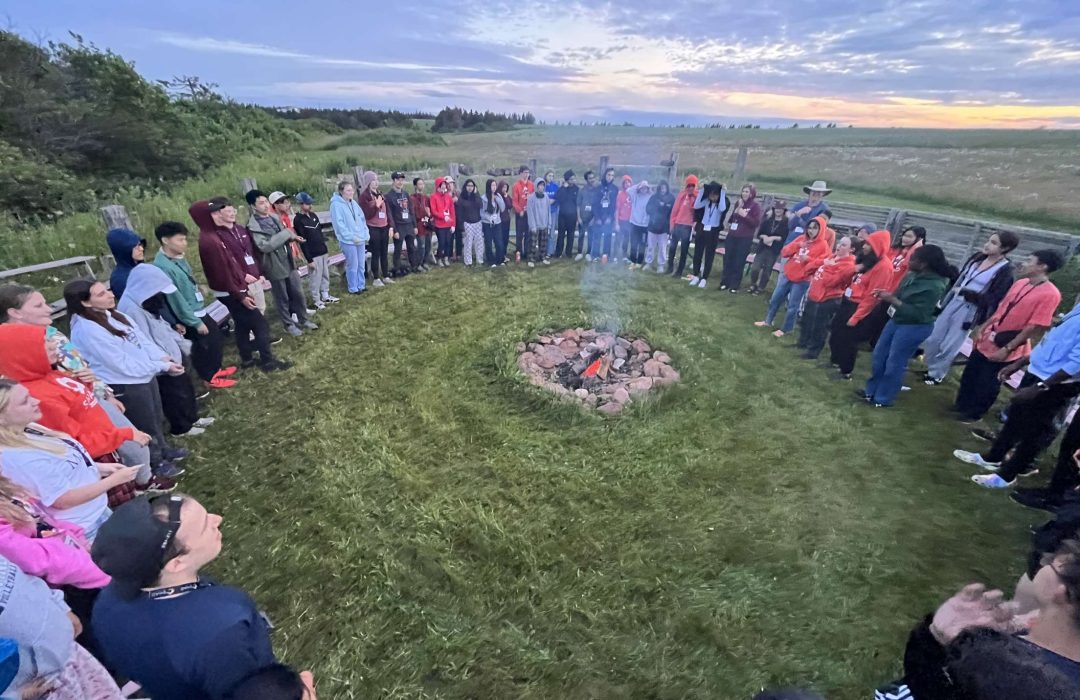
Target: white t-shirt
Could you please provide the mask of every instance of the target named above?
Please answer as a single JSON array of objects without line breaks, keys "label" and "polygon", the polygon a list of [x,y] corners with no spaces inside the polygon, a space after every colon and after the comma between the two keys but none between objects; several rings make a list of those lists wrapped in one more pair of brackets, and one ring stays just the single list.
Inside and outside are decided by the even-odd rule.
[{"label": "white t-shirt", "polygon": [[58,445],[64,448],[64,454],[55,454],[44,449],[22,448],[5,448],[0,451],[0,473],[26,490],[41,503],[46,513],[54,518],[71,522],[90,532],[109,514],[107,495],[102,494],[82,504],[62,510],[53,507],[55,501],[70,490],[83,486],[97,483],[101,478],[95,463],[89,454],[73,439],[59,440],[55,438],[26,434],[31,441],[51,445]]}]

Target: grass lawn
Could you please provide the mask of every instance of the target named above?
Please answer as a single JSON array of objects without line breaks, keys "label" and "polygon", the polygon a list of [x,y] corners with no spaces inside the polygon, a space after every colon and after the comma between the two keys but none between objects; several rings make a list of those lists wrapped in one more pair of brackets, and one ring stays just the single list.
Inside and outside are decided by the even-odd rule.
[{"label": "grass lawn", "polygon": [[[750,322],[764,313],[764,299],[696,289],[666,277],[562,263],[549,269],[492,271],[438,270],[344,302],[317,316],[323,330],[278,346],[298,366],[283,376],[244,375],[241,386],[214,398],[215,428],[198,442],[183,486],[225,517],[225,552],[212,573],[249,590],[276,622],[275,646],[289,663],[314,670],[324,698],[746,698],[765,685],[810,685],[834,700],[866,698],[874,685],[897,676],[907,632],[919,617],[969,580],[1011,588],[1023,565],[1028,526],[1040,517],[966,482],[972,471],[949,456],[952,447],[975,444],[945,413],[952,389],[916,387],[892,410],[872,410],[852,400],[853,384],[835,384]],[[528,385],[516,370],[514,345],[541,330],[612,323],[670,353],[683,381],[613,420],[587,414]]]}]

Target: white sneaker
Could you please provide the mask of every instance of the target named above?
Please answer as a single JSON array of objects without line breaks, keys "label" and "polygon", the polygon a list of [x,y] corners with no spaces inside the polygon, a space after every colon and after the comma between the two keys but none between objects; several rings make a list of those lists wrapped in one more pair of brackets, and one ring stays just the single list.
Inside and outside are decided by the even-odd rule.
[{"label": "white sneaker", "polygon": [[585,254],[585,261],[588,262],[592,262],[593,258],[592,258],[591,254],[587,254],[586,256]]},{"label": "white sneaker", "polygon": [[690,286],[696,286],[700,280],[700,278],[696,276],[691,276],[689,283]]},{"label": "white sneaker", "polygon": [[376,279],[373,283],[373,287],[381,288],[386,286],[381,279]]},{"label": "white sneaker", "polygon": [[980,453],[962,450],[953,450],[953,456],[962,461],[982,468],[987,471],[997,471],[1001,462],[995,463],[986,461],[982,458]]},{"label": "white sneaker", "polygon": [[531,261],[530,260],[527,264],[527,265],[529,268],[533,268],[535,267],[535,263]]},{"label": "white sneaker", "polygon": [[323,301],[327,303],[335,303],[340,302],[340,298],[330,295],[332,296],[326,296]]},{"label": "white sneaker", "polygon": [[316,310],[323,310],[326,308],[326,304],[324,302],[320,301],[321,302],[316,302],[315,307]]},{"label": "white sneaker", "polygon": [[309,309],[311,308],[306,309],[306,312],[308,316],[314,315],[320,307],[316,306],[316,308],[314,309]]},{"label": "white sneaker", "polygon": [[584,258],[584,254],[579,253],[574,257],[574,261],[580,261]]},{"label": "white sneaker", "polygon": [[384,277],[382,281],[386,284],[391,284],[395,281],[393,279],[388,277]]},{"label": "white sneaker", "polygon": [[198,419],[193,426],[204,429],[214,424],[216,418],[208,416]]},{"label": "white sneaker", "polygon": [[705,279],[701,279],[697,286],[702,289],[704,289],[705,288],[707,284],[707,280]]},{"label": "white sneaker", "polygon": [[490,267],[490,269],[496,269],[497,265],[496,264],[492,264]]},{"label": "white sneaker", "polygon": [[193,426],[186,433],[179,434],[174,437],[193,437],[201,435],[205,432],[204,428]]},{"label": "white sneaker", "polygon": [[550,265],[551,263],[549,259],[546,258],[541,262],[545,265]]}]

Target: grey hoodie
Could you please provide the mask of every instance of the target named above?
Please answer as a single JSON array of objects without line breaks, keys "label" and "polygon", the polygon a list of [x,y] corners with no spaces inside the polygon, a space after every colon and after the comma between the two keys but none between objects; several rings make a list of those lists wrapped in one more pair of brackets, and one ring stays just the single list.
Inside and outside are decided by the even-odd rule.
[{"label": "grey hoodie", "polygon": [[535,193],[529,195],[527,199],[526,206],[527,217],[529,229],[532,232],[551,229],[551,199],[546,196],[538,197]]},{"label": "grey hoodie", "polygon": [[[631,225],[640,227],[647,228],[649,223],[649,218],[647,209],[652,193],[648,185],[647,181],[641,181],[629,190],[628,194],[631,204],[631,212],[630,221]],[[644,191],[639,190],[644,186]]]},{"label": "grey hoodie", "polygon": [[177,290],[166,273],[154,265],[141,265],[134,268],[129,276],[125,291],[116,308],[127,317],[157,346],[176,361],[181,363],[183,357],[190,354],[191,342],[180,336],[168,322],[144,309],[142,305],[146,300],[160,293],[168,294]]}]

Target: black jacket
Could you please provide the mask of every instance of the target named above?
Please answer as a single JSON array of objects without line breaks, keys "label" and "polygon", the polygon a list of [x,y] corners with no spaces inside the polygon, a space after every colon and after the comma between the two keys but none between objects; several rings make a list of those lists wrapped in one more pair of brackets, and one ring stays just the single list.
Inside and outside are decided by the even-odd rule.
[{"label": "black jacket", "polygon": [[[975,326],[984,323],[994,312],[1011,287],[1014,281],[1014,265],[1010,262],[1001,267],[981,293],[969,295],[966,299],[975,304],[977,308],[976,314],[971,325]],[[987,256],[981,252],[973,255],[960,267],[961,277],[965,270],[974,265],[979,265]],[[946,294],[952,289],[952,284]]]},{"label": "black jacket", "polygon": [[554,199],[559,209],[560,217],[568,218],[572,217],[576,219],[577,215],[577,199],[580,188],[577,184],[568,186],[560,186],[554,195]]},{"label": "black jacket", "polygon": [[302,212],[296,213],[293,218],[293,224],[296,234],[305,240],[299,245],[305,257],[309,262],[318,256],[327,254],[328,250],[318,216],[313,211],[306,214]]},{"label": "black jacket", "polygon": [[671,213],[675,202],[675,196],[669,191],[664,194],[658,192],[652,195],[647,204],[648,226],[648,233],[665,234],[669,233]]},{"label": "black jacket", "polygon": [[396,232],[403,234],[410,235],[415,232],[415,217],[412,211],[410,197],[404,190],[397,192],[392,189],[384,195],[387,208],[390,213]]},{"label": "black jacket", "polygon": [[619,188],[614,182],[607,182],[605,181],[596,187],[593,197],[593,208],[592,212],[595,221],[599,223],[614,221],[616,212],[616,207]]},{"label": "black jacket", "polygon": [[778,256],[784,245],[788,232],[788,222],[786,218],[773,219],[764,217],[755,236],[755,241],[758,246],[757,250],[762,250],[767,249],[760,240],[759,236],[779,236],[778,240],[767,247]]},{"label": "black jacket", "polygon": [[458,199],[456,213],[460,224],[468,223],[472,224],[480,222],[482,202],[480,195],[476,194],[470,198],[461,193]]}]

